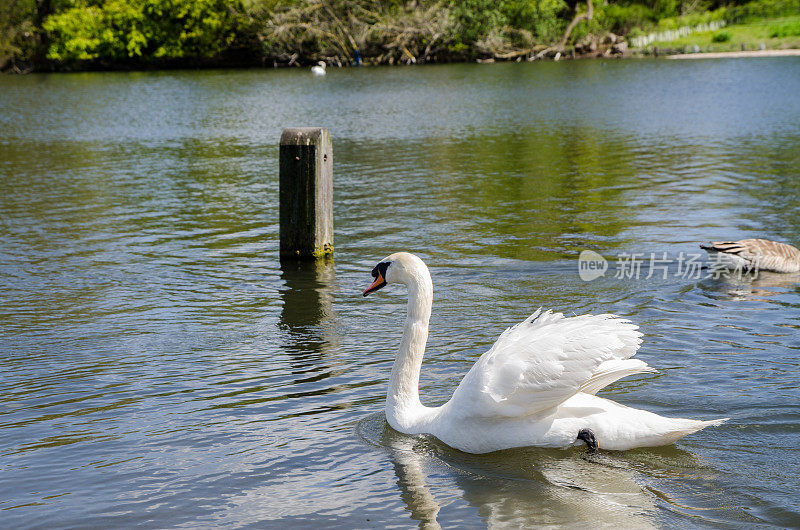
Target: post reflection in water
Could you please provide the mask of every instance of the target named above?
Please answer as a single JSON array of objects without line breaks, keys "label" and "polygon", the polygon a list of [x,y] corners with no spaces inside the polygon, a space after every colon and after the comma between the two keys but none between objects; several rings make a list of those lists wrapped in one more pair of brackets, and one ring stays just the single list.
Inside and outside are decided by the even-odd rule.
[{"label": "post reflection in water", "polygon": [[311,261],[281,260],[281,278],[285,283],[279,294],[283,304],[279,321],[279,327],[283,332],[282,349],[288,354],[296,371],[300,373],[307,373],[309,362],[315,364],[323,360],[324,356],[335,344],[336,339],[331,330],[335,317],[333,306],[335,283],[334,262],[330,259]]}]

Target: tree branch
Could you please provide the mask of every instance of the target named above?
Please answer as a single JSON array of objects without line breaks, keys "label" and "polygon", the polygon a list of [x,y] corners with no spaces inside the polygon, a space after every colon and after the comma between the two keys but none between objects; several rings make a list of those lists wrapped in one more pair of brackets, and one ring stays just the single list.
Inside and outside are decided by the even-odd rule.
[{"label": "tree branch", "polygon": [[559,51],[563,51],[565,47],[569,37],[575,26],[583,20],[590,21],[593,16],[593,7],[592,0],[586,0],[587,10],[585,13],[577,14],[567,27],[563,36],[558,46]]}]

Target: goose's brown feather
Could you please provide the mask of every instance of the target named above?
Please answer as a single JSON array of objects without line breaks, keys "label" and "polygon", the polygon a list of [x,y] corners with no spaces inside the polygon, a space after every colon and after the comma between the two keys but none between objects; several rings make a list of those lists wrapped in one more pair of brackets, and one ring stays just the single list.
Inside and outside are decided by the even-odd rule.
[{"label": "goose's brown feather", "polygon": [[758,270],[789,273],[800,271],[800,250],[793,246],[779,242],[763,239],[745,239],[736,241],[724,241],[712,242],[707,245],[699,245],[710,254],[717,253],[723,253],[738,256],[747,262],[751,268]]}]

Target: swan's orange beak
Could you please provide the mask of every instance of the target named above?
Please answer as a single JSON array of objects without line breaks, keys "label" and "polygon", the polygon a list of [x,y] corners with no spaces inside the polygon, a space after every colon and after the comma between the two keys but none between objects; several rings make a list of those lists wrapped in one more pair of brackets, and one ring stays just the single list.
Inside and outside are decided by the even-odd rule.
[{"label": "swan's orange beak", "polygon": [[371,293],[376,291],[380,289],[386,285],[386,282],[381,272],[377,270],[377,275],[371,285],[367,289],[363,291],[363,296],[366,297]]}]

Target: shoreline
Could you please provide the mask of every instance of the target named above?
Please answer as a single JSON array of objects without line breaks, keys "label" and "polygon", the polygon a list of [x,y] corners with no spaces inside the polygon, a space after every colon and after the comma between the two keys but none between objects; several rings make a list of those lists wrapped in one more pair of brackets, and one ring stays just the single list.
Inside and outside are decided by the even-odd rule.
[{"label": "shoreline", "polygon": [[756,50],[744,51],[710,52],[666,55],[665,59],[704,59],[727,58],[767,57],[800,56],[800,49],[791,49]]},{"label": "shoreline", "polygon": [[[694,60],[703,59],[800,56],[800,48],[713,52],[679,53],[669,50],[661,54],[655,54],[645,48],[631,49],[614,49],[613,45],[596,51],[576,53],[574,49],[567,53],[526,58],[522,56],[511,58],[485,58],[449,57],[431,61],[422,61],[410,64],[402,62],[388,63],[374,63],[367,59],[359,66],[347,64],[339,67],[348,68],[383,66],[400,66],[448,64],[466,64],[475,63],[484,64],[514,62],[551,61],[555,62],[594,59],[632,59],[654,57],[676,60]],[[56,73],[155,71],[186,70],[246,69],[250,68],[281,69],[303,68],[309,65],[299,61],[287,64],[282,62],[255,60],[251,61],[238,59],[230,61],[170,61],[160,64],[118,64],[86,65],[82,68],[64,69],[54,68],[46,69],[6,70],[1,75],[25,75],[33,73]]]}]

